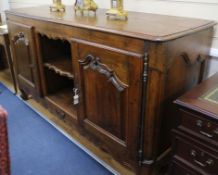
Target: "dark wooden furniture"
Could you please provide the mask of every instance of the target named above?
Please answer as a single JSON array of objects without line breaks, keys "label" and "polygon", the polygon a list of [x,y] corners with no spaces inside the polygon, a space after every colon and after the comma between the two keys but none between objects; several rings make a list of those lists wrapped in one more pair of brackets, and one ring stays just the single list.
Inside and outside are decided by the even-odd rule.
[{"label": "dark wooden furniture", "polygon": [[174,175],[178,175],[178,173],[185,175],[187,174],[192,175],[216,175],[218,172],[218,72],[216,74],[181,97],[174,102],[178,105],[179,113],[179,124],[177,128],[173,130],[174,135],[173,154],[173,161],[170,174]]},{"label": "dark wooden furniture", "polygon": [[14,87],[15,93],[17,93],[17,87],[16,82],[14,69],[13,65],[13,61],[11,56],[10,47],[9,38],[7,29],[1,29],[0,27],[0,68],[4,69],[5,68],[9,67],[13,83]]},{"label": "dark wooden furniture", "polygon": [[3,175],[10,175],[10,165],[9,148],[8,139],[7,122],[7,118],[5,116],[1,116],[0,114],[0,174]]},{"label": "dark wooden furniture", "polygon": [[11,10],[6,12],[7,20],[15,63],[18,82],[23,98],[33,97],[46,106],[69,125],[74,125],[103,150],[113,155],[118,161],[138,174],[150,175],[156,174],[161,164],[166,163],[165,159],[170,151],[170,130],[174,124],[174,111],[171,107],[171,101],[201,81],[205,76],[207,64],[207,59],[212,39],[214,22],[210,21],[140,13],[130,13],[127,21],[112,20],[105,17],[105,10],[99,9],[95,15],[75,15],[73,7],[67,7],[65,13],[50,12],[48,6]]}]

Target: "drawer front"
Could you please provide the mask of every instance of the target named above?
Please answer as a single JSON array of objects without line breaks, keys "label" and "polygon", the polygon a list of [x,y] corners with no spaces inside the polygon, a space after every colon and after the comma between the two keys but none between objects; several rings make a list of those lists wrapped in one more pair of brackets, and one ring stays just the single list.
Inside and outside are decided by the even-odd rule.
[{"label": "drawer front", "polygon": [[175,148],[174,146],[175,152],[175,156],[173,157],[177,157],[181,158],[198,169],[200,169],[206,173],[208,173],[212,175],[216,175],[218,171],[218,162],[217,151],[213,151],[213,150],[205,146],[204,146],[197,142],[193,142],[192,140],[187,139],[177,136],[176,135]]},{"label": "drawer front", "polygon": [[187,128],[201,135],[214,141],[218,142],[218,124],[207,119],[196,115],[187,111],[180,109],[181,115],[181,125],[186,128]]},{"label": "drawer front", "polygon": [[189,169],[185,166],[180,165],[175,162],[173,162],[171,166],[170,172],[169,175],[197,175],[197,173]]}]

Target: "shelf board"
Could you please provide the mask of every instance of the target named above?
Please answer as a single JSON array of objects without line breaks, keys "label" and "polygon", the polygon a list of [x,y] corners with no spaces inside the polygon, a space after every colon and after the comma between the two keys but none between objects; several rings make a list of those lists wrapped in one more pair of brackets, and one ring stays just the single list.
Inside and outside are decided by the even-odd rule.
[{"label": "shelf board", "polygon": [[77,113],[74,105],[73,104],[73,92],[71,88],[67,88],[60,90],[55,93],[47,95],[46,98],[46,99],[56,107],[60,109],[66,113],[67,115],[72,116],[75,120],[77,117]]},{"label": "shelf board", "polygon": [[72,64],[70,59],[63,58],[60,58],[56,59],[51,59],[51,61],[44,63],[44,67],[48,68],[48,69],[53,71],[61,76],[64,76],[69,78],[70,79],[74,79],[74,75],[72,73]]}]

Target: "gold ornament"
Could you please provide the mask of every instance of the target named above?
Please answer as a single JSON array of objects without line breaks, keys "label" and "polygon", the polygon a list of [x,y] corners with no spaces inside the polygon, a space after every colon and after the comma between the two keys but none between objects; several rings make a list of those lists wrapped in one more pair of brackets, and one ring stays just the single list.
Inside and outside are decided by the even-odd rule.
[{"label": "gold ornament", "polygon": [[106,12],[106,14],[108,17],[112,16],[118,18],[127,19],[128,13],[123,10],[123,0],[111,0],[111,9]]},{"label": "gold ornament", "polygon": [[75,13],[78,11],[79,11],[83,14],[84,11],[93,11],[95,14],[98,7],[96,3],[95,4],[94,0],[76,0],[74,7]]},{"label": "gold ornament", "polygon": [[65,7],[62,3],[61,0],[53,0],[53,3],[51,7],[50,5],[50,11],[54,11],[52,12],[56,11],[59,11],[64,12],[65,11]]}]

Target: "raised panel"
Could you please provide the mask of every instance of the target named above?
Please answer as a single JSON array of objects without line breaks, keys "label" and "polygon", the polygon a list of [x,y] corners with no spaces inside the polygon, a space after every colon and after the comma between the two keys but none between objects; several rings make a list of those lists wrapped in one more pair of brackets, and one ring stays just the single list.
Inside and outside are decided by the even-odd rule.
[{"label": "raised panel", "polygon": [[14,50],[17,60],[19,60],[17,66],[17,74],[22,76],[24,78],[32,83],[34,83],[34,79],[32,70],[30,69],[30,65],[33,64],[31,59],[29,47],[29,41],[24,35],[26,34],[22,33],[18,33],[18,34],[13,36],[14,46]]},{"label": "raised panel", "polygon": [[134,57],[131,53],[123,52],[118,52],[106,49],[106,47],[97,47],[82,43],[73,43],[74,50],[77,50],[77,54],[74,55],[76,60],[75,77],[79,83],[80,97],[79,114],[78,118],[81,123],[91,134],[96,136],[101,142],[105,143],[104,149],[109,149],[114,154],[124,160],[131,155],[131,161],[136,159],[137,148],[137,144],[134,140],[137,136],[139,128],[140,105],[135,105],[140,102],[140,98],[138,98],[141,92],[140,86],[141,80],[143,61],[142,57]]},{"label": "raised panel", "polygon": [[12,48],[13,57],[14,57],[16,71],[19,87],[21,91],[26,93],[27,94],[31,94],[36,92],[39,93],[39,87],[37,70],[36,66],[36,62],[35,47],[33,35],[33,29],[31,26],[27,26],[22,24],[18,24],[10,21],[8,23],[10,33],[10,37]]},{"label": "raised panel", "polygon": [[[125,120],[124,115],[125,117],[126,113],[125,109],[129,108],[125,104],[125,99],[127,99],[127,92],[126,88],[128,87],[117,78],[115,73],[108,67],[100,62],[100,59],[89,55],[85,60],[80,60],[81,69],[80,69],[82,77],[84,77],[83,82],[84,87],[85,97],[84,101],[86,101],[85,108],[86,114],[86,121],[89,120],[88,123],[92,122],[94,124],[115,136],[125,142]],[[90,84],[90,79],[92,81]]]}]

